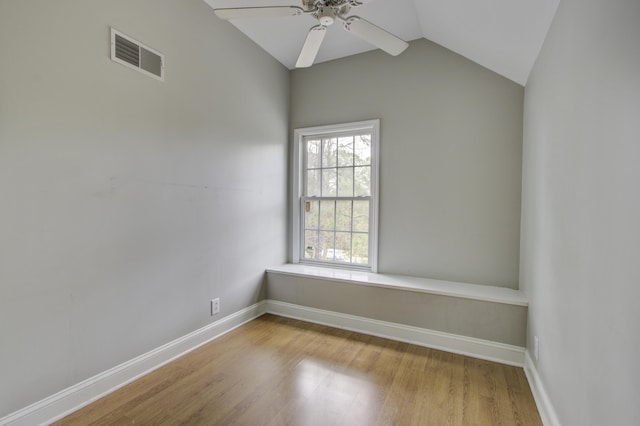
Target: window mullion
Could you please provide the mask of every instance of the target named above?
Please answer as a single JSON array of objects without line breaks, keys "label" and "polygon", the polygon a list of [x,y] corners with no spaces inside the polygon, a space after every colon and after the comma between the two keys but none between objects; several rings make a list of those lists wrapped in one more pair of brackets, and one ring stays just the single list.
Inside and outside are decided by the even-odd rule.
[{"label": "window mullion", "polygon": [[320,191],[319,195],[322,196],[323,194],[323,169],[324,163],[323,159],[324,155],[324,141],[321,137],[319,145],[320,145],[319,153],[320,151],[319,163],[320,167],[319,172],[319,191]]},{"label": "window mullion", "polygon": [[[355,149],[356,143],[355,136],[353,136],[352,141],[352,166],[351,170],[352,174],[352,194],[355,200],[356,192],[355,160]],[[354,210],[354,202],[352,199],[351,204],[351,211],[350,244],[350,262],[353,263],[353,232]]]},{"label": "window mullion", "polygon": [[355,186],[355,137],[354,135],[352,138],[352,161],[351,165],[352,169],[352,195],[354,196],[356,195]]},{"label": "window mullion", "polygon": [[350,235],[350,262],[353,262],[353,231],[354,211],[354,202],[352,199],[351,204],[351,208]]},{"label": "window mullion", "polygon": [[334,243],[333,247],[334,251],[334,262],[335,260],[336,240],[337,219],[337,200],[335,200],[333,201],[334,205],[334,224],[333,229]]},{"label": "window mullion", "polygon": [[322,202],[318,200],[318,220],[317,229],[318,253],[316,253],[316,257],[319,257],[322,250],[321,242],[320,237],[322,230],[321,226],[322,208]]}]

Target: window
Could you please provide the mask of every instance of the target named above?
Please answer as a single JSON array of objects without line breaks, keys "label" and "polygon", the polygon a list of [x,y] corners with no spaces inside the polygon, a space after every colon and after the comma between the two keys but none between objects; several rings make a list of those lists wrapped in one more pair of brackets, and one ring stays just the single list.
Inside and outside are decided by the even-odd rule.
[{"label": "window", "polygon": [[292,259],[294,263],[306,263],[364,269],[377,272],[377,224],[379,120],[362,122],[300,129],[295,129],[294,166],[293,228]]}]

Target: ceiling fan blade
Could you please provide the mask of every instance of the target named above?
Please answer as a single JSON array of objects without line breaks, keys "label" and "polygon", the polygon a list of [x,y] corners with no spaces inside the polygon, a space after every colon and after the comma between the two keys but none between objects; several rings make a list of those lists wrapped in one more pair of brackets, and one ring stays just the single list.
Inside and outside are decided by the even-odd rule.
[{"label": "ceiling fan blade", "polygon": [[303,13],[303,9],[295,6],[275,6],[273,7],[257,7],[235,8],[228,8],[214,9],[215,14],[221,19],[225,20],[249,18],[272,17],[289,16],[296,16]]},{"label": "ceiling fan blade", "polygon": [[359,37],[365,41],[383,50],[391,55],[395,56],[400,54],[408,47],[408,43],[377,26],[363,19],[356,16],[345,18],[344,28],[348,31]]},{"label": "ceiling fan blade", "polygon": [[313,63],[323,40],[326,34],[326,27],[319,25],[311,28],[307,36],[297,61],[296,64],[296,68],[301,68],[310,67]]}]

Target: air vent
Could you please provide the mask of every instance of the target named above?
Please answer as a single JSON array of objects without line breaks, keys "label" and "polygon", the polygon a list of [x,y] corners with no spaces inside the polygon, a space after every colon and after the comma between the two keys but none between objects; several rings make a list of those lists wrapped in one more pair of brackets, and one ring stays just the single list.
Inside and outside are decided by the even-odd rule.
[{"label": "air vent", "polygon": [[162,81],[164,80],[164,56],[160,53],[152,49],[111,27],[111,58],[112,60],[128,67],[139,71]]}]

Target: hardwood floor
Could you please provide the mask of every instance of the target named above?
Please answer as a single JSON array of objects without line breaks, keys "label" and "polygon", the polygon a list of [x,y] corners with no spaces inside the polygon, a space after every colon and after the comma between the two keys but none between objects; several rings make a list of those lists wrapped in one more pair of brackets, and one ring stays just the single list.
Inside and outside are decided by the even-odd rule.
[{"label": "hardwood floor", "polygon": [[270,315],[264,315],[105,397],[59,421],[55,425],[179,425],[441,425],[538,425],[542,424],[522,369],[389,340]]}]

